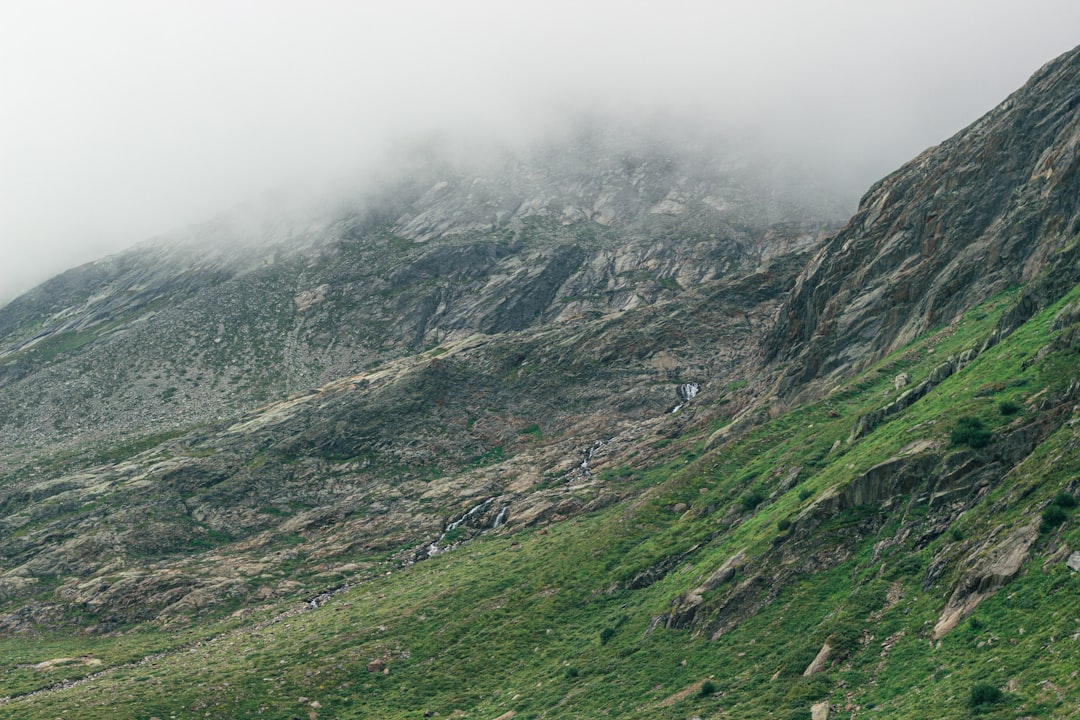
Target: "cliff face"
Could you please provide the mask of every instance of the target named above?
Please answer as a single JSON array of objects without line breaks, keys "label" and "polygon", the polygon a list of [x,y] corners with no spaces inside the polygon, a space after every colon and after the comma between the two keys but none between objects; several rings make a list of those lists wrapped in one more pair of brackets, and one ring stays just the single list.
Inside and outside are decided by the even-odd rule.
[{"label": "cliff face", "polygon": [[[931,328],[955,320],[961,312],[1001,290],[1038,279],[1058,266],[1076,262],[1075,239],[1080,229],[1080,50],[1075,50],[1044,66],[1027,84],[977,122],[940,145],[930,149],[872,187],[845,228],[824,245],[799,278],[794,294],[785,304],[763,346],[766,359],[791,363],[779,387],[785,393],[806,393],[799,385],[814,380],[813,388],[827,388],[831,380],[864,367]],[[1065,282],[1038,295],[1030,309],[1055,299],[1072,285]]]}]

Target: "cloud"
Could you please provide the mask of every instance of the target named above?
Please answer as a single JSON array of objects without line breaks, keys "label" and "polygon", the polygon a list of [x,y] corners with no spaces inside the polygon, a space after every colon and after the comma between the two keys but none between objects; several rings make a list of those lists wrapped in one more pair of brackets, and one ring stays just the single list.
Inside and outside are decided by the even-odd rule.
[{"label": "cloud", "polygon": [[1021,84],[1038,66],[1071,47],[1080,19],[1080,5],[1060,0],[867,3],[853,0],[672,2],[330,2],[103,0],[95,2],[4,3],[0,8],[0,249],[0,300],[64,268],[213,214],[268,188],[365,168],[406,138],[439,131],[521,143],[583,112],[624,120],[665,116],[760,134],[779,150],[810,164],[853,196],[874,179],[975,119]]}]

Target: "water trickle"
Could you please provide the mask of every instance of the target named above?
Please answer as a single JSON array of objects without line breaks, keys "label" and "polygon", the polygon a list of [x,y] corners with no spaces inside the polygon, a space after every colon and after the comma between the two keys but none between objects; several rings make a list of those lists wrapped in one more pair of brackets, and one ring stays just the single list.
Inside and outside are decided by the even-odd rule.
[{"label": "water trickle", "polygon": [[[487,508],[494,500],[494,498],[490,498],[475,506],[463,514],[456,520],[448,524],[444,529],[443,536],[447,533],[463,525]],[[440,540],[443,539],[441,535]]]},{"label": "water trickle", "polygon": [[[427,546],[424,551],[428,558],[445,551],[445,548],[440,547],[440,543],[444,540],[447,534],[463,525],[470,524],[478,515],[482,515],[494,500],[496,498],[488,498],[488,499],[471,508],[456,519],[446,524],[442,532],[438,538]],[[499,516],[505,520],[504,514],[508,507],[502,510]]]},{"label": "water trickle", "polygon": [[506,505],[501,508],[499,512],[496,516],[493,522],[492,527],[493,529],[498,527],[506,522],[507,514],[508,516],[509,505]]},{"label": "water trickle", "polygon": [[608,441],[604,440],[598,440],[582,451],[583,455],[583,459],[579,467],[588,475],[590,472],[590,462],[600,448],[607,444]]}]

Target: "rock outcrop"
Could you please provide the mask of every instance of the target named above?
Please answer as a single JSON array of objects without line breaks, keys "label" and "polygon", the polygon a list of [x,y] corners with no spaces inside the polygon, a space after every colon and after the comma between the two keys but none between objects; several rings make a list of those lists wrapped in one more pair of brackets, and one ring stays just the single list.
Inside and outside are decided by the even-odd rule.
[{"label": "rock outcrop", "polygon": [[1006,332],[1076,283],[1077,235],[1080,231],[1080,48],[1047,64],[1020,90],[968,128],[922,154],[872,187],[845,228],[825,244],[806,268],[763,345],[766,359],[790,363],[778,385],[783,394],[808,395],[829,388],[834,379],[862,368],[930,328],[956,319],[962,312],[1007,287],[1038,280],[1023,297],[1013,318],[1007,313],[1001,329]]},{"label": "rock outcrop", "polygon": [[1015,577],[1027,559],[1031,548],[1038,537],[1038,524],[1032,524],[1017,529],[998,543],[990,545],[990,541],[974,550],[963,563],[967,568],[948,601],[933,629],[932,639],[939,640],[982,602]]}]

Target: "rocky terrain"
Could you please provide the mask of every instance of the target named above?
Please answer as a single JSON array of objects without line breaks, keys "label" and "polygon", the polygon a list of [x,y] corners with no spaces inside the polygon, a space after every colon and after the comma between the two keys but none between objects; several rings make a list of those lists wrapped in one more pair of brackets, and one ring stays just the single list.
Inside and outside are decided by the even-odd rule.
[{"label": "rocky terrain", "polygon": [[[75,608],[90,608],[103,624],[177,616],[231,598],[296,594],[305,570],[262,572],[302,552],[324,568],[311,592],[340,566],[356,567],[391,550],[403,561],[429,556],[475,526],[528,524],[618,500],[627,494],[598,479],[582,453],[604,458],[695,422],[694,403],[675,392],[680,384],[695,382],[705,399],[724,397],[809,250],[823,238],[830,222],[777,190],[764,193],[744,168],[718,173],[699,156],[621,151],[587,135],[568,148],[545,148],[534,164],[507,161],[476,177],[432,163],[385,195],[362,197],[312,218],[312,210],[255,202],[211,222],[64,274],[3,308],[3,463],[11,477],[0,492],[9,542],[4,543],[0,595],[10,600],[37,597],[0,622],[10,630],[60,622]],[[487,502],[458,529],[452,517]]]},{"label": "rocky terrain", "polygon": [[764,173],[736,156],[626,143],[585,133],[569,144],[466,169],[433,163],[375,192],[320,211],[251,207],[66,274],[0,309],[0,657],[0,717],[181,717],[911,717],[932,706],[939,717],[1079,717],[1080,549],[1080,289],[1077,144],[1080,133],[1080,49],[1053,61],[987,116],[873,186],[845,227],[797,182],[762,186]]}]

